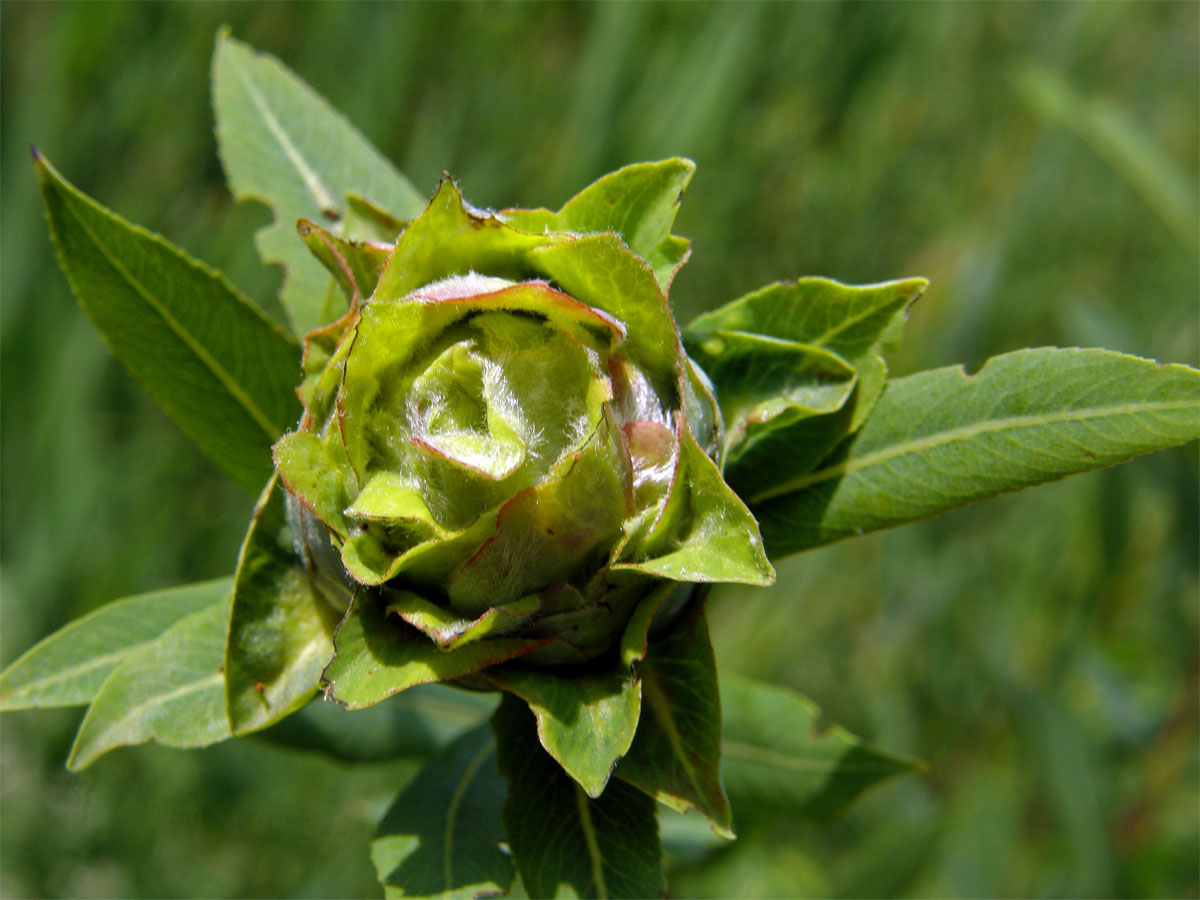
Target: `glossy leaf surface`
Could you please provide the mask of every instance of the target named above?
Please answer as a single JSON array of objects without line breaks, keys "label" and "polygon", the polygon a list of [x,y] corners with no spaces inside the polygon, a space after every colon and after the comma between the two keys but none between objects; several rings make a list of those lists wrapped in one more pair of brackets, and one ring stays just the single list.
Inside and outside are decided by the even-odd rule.
[{"label": "glossy leaf surface", "polygon": [[34,646],[0,674],[0,711],[88,704],[111,672],[127,656],[155,639],[178,621],[229,596],[232,585],[230,578],[139,595],[115,601],[73,621]]},{"label": "glossy leaf surface", "polygon": [[499,847],[505,836],[501,816],[507,786],[496,765],[495,740],[490,727],[485,723],[461,736],[422,769],[396,799],[379,826],[371,844],[371,857],[387,898],[412,897],[471,898],[506,893],[513,879],[512,859]]},{"label": "glossy leaf surface", "polygon": [[853,535],[933,516],[971,501],[1120,462],[1136,455],[1184,443],[1200,436],[1200,371],[1181,365],[1166,365],[1109,351],[1045,348],[1012,352],[991,359],[975,376],[958,366],[934,370],[892,381],[864,427],[816,470],[747,498],[761,525],[768,552],[775,557]]},{"label": "glossy leaf surface", "polygon": [[274,476],[261,496],[242,547],[235,580],[225,664],[227,700],[231,726],[237,734],[258,730],[279,720],[310,700],[333,653],[332,636],[340,615],[313,583],[297,557],[294,539],[285,517],[283,490]]},{"label": "glossy leaf surface", "polygon": [[743,804],[823,818],[840,811],[869,786],[891,776],[919,769],[921,763],[876,751],[837,725],[818,731],[819,709],[809,700],[788,689],[726,674],[721,679],[723,742],[722,774],[736,810]]},{"label": "glossy leaf surface", "polygon": [[166,746],[184,748],[203,747],[232,736],[225,708],[223,653],[229,613],[228,595],[178,621],[155,639],[130,652],[107,677],[88,710],[71,751],[68,767],[77,771],[89,765],[102,754],[119,746],[155,741]]},{"label": "glossy leaf surface", "polygon": [[156,235],[134,226],[92,201],[63,179],[43,156],[37,155],[35,168],[59,260],[76,296],[117,359],[208,457],[255,494],[270,474],[270,446],[298,417],[300,410],[293,389],[299,375],[299,346],[218,274]]},{"label": "glossy leaf surface", "polygon": [[286,275],[280,298],[298,335],[322,325],[321,307],[329,277],[296,236],[295,225],[300,218],[337,225],[347,214],[345,195],[353,191],[403,219],[416,216],[427,201],[363,136],[348,120],[277,60],[223,34],[219,36],[213,61],[213,99],[219,152],[235,199],[261,201],[273,210],[276,221],[258,234],[258,246],[264,262],[282,265]]},{"label": "glossy leaf surface", "polygon": [[629,785],[615,779],[598,799],[591,799],[537,743],[534,718],[523,702],[506,695],[493,719],[499,768],[508,780],[508,793],[503,812],[504,829],[524,885],[532,898],[564,896],[607,898],[642,898],[659,896],[666,889],[661,867],[661,848],[653,799]]},{"label": "glossy leaf surface", "polygon": [[697,604],[663,638],[651,642],[645,659],[637,666],[642,683],[643,711],[632,747],[618,765],[617,775],[679,812],[693,806],[705,814],[718,834],[732,839],[732,816],[721,780],[721,699],[718,693],[717,675],[702,604]]}]

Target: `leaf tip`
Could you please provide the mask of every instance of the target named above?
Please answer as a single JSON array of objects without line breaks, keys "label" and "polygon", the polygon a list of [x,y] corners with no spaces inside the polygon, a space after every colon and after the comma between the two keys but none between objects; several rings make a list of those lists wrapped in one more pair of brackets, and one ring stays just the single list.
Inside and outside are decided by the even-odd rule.
[{"label": "leaf tip", "polygon": [[30,144],[30,149],[33,160],[35,164],[40,163],[42,159],[41,154],[35,142],[31,141]]}]

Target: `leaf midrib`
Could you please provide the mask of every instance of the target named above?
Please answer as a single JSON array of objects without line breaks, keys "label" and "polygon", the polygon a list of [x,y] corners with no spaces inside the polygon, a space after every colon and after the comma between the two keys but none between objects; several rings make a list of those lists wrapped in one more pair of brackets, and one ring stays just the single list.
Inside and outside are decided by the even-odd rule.
[{"label": "leaf midrib", "polygon": [[603,858],[599,847],[594,825],[592,821],[589,806],[589,798],[583,788],[577,782],[574,786],[576,803],[591,865],[593,881],[595,885],[597,900],[607,900],[608,894],[603,871]]},{"label": "leaf midrib", "polygon": [[[132,719],[138,720],[142,719],[146,711],[163,705],[169,702],[223,682],[224,676],[220,671],[196,681],[190,681],[165,693],[153,695],[141,703],[125,708],[122,716],[111,724],[100,733],[100,737],[104,739],[118,729],[121,724]],[[74,751],[67,765],[73,768],[78,762]],[[85,758],[90,761],[94,757],[89,753]],[[94,745],[101,742],[94,740],[90,743]],[[84,733],[81,727],[80,736]]]},{"label": "leaf midrib", "polygon": [[495,749],[495,739],[490,739],[476,752],[464,769],[447,805],[447,813],[443,836],[443,863],[444,891],[448,896],[453,890],[453,863],[454,829],[459,808],[467,789],[485,760]]},{"label": "leaf midrib", "polygon": [[820,772],[834,769],[845,772],[871,772],[892,771],[895,767],[882,762],[869,762],[847,763],[839,758],[827,759],[803,759],[742,742],[725,740],[723,744],[723,752],[726,758],[739,757],[746,761],[759,763],[799,772]]},{"label": "leaf midrib", "polygon": [[306,188],[321,211],[337,209],[337,205],[329,190],[292,141],[280,122],[275,116],[250,75],[235,61],[231,68],[242,85],[272,135],[301,178]]},{"label": "leaf midrib", "polygon": [[125,268],[79,213],[69,192],[63,192],[69,201],[65,204],[79,225],[108,262],[214,376],[250,417],[267,435],[273,443],[284,433],[259,407],[227,370],[210,354],[154,296],[148,289]]},{"label": "leaf midrib", "polygon": [[749,503],[757,503],[807,488],[814,484],[867,469],[906,455],[917,453],[991,433],[1060,424],[1074,420],[1087,420],[1104,417],[1186,409],[1195,405],[1193,400],[1124,404],[1088,409],[986,420],[892,445],[799,477],[783,484],[766,490],[750,498]]},{"label": "leaf midrib", "polygon": [[643,698],[648,701],[655,714],[659,724],[666,736],[673,753],[682,766],[690,784],[700,798],[705,795],[694,768],[684,750],[681,737],[671,714],[671,706],[663,694],[652,666],[645,666],[642,671]]}]

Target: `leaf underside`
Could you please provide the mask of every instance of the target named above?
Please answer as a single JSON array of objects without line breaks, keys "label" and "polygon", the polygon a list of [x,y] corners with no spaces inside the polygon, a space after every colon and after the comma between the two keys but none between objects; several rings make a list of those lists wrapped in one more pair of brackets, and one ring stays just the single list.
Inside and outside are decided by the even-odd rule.
[{"label": "leaf underside", "polygon": [[[219,154],[232,192],[237,200],[258,200],[273,209],[275,222],[258,233],[258,248],[265,263],[282,265],[286,272],[280,298],[297,336],[327,323],[324,305],[330,277],[296,236],[296,222],[301,219],[325,223],[340,232],[348,214],[347,194],[357,194],[401,220],[417,216],[428,201],[376,150],[346,118],[276,59],[222,34],[218,36],[213,62],[213,98]],[[375,237],[371,234],[343,234],[347,237]]]}]

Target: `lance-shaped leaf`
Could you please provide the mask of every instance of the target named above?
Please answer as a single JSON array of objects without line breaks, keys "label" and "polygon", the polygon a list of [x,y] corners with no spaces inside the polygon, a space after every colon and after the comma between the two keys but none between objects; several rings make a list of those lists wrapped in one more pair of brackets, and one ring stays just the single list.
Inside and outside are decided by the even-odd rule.
[{"label": "lance-shaped leaf", "polygon": [[[925,279],[911,279],[864,286],[849,286],[822,277],[772,284],[695,319],[684,332],[685,346],[715,383],[727,426],[726,480],[742,495],[747,497],[812,469],[847,435],[861,427],[883,389],[887,373],[883,354],[898,342],[907,309],[927,287]],[[856,373],[851,384],[829,359],[832,354]]]},{"label": "lance-shaped leaf", "polygon": [[276,221],[258,234],[258,247],[264,262],[283,265],[286,274],[280,297],[298,335],[322,325],[321,309],[329,277],[296,237],[295,226],[300,218],[337,224],[346,217],[346,194],[355,192],[403,219],[419,214],[426,201],[340,113],[273,57],[257,52],[223,33],[218,36],[213,63],[213,97],[218,148],[231,190],[238,201],[257,200],[273,209]]},{"label": "lance-shaped leaf", "polygon": [[615,779],[598,799],[591,799],[538,744],[533,716],[521,701],[506,694],[493,720],[500,772],[508,779],[508,793],[503,812],[504,828],[523,883],[532,898],[563,896],[607,898],[643,898],[660,896],[665,890],[654,800],[630,785]]},{"label": "lance-shaped leaf", "polygon": [[631,249],[649,264],[664,292],[668,290],[675,273],[687,257],[690,243],[685,239],[670,234],[681,198],[695,171],[695,164],[688,159],[672,158],[663,161],[633,164],[606,175],[573,197],[556,214],[546,210],[505,210],[500,216],[515,227],[538,233],[548,229],[583,233],[612,231],[620,235]]},{"label": "lance-shaped leaf", "polygon": [[389,616],[379,598],[360,592],[352,602],[334,637],[335,655],[323,675],[329,683],[332,697],[350,709],[367,707],[415,685],[453,680],[526,653],[544,644],[544,640],[500,638],[470,643],[448,650],[440,649],[425,635],[396,616]]},{"label": "lance-shaped leaf", "polygon": [[42,155],[35,153],[35,167],[58,259],[77,298],[116,357],[202,451],[247,489],[257,492],[270,473],[270,446],[297,418],[300,410],[293,389],[299,373],[299,346],[229,284],[226,279],[162,239],[114,215],[68,184]]},{"label": "lance-shaped leaf", "polygon": [[295,542],[285,517],[284,492],[274,475],[261,496],[242,547],[236,573],[225,661],[226,686],[229,720],[236,735],[267,727],[307,703],[320,683],[321,673],[333,655],[332,635],[341,615],[310,579],[296,554]]},{"label": "lance-shaped leaf", "polygon": [[128,655],[151,642],[181,619],[228,597],[232,586],[232,580],[228,578],[139,595],[112,602],[74,621],[35,645],[0,674],[0,711],[81,705],[91,702],[110,672]]},{"label": "lance-shaped leaf", "polygon": [[315,700],[296,713],[256,735],[275,744],[322,754],[341,762],[366,763],[405,758],[428,758],[467,730],[490,717],[498,704],[499,694],[469,691],[438,684],[429,684],[411,688],[383,703],[361,710],[347,710],[336,702]]},{"label": "lance-shaped leaf", "polygon": [[73,770],[83,769],[104,753],[116,747],[154,741],[172,747],[189,748],[206,746],[232,736],[226,712],[222,664],[230,600],[227,594],[210,605],[179,620],[157,638],[129,653],[105,680],[91,704],[78,733],[67,764]]},{"label": "lance-shaped leaf", "polygon": [[645,659],[637,667],[642,682],[643,710],[636,737],[628,753],[620,762],[615,774],[679,812],[695,806],[709,818],[714,831],[724,837],[733,838],[731,811],[721,782],[720,765],[721,731],[721,706],[714,660],[702,603],[695,603],[684,619],[674,625],[662,639],[651,642]]},{"label": "lance-shaped leaf", "polygon": [[933,516],[968,502],[1120,462],[1134,456],[1197,439],[1200,434],[1200,371],[1181,365],[1166,365],[1109,351],[1045,348],[1012,352],[991,359],[975,376],[958,367],[934,370],[892,381],[863,429],[816,470],[747,498],[760,524],[769,554],[776,557],[845,537]]},{"label": "lance-shaped leaf", "polygon": [[504,894],[513,880],[512,858],[499,847],[504,838],[501,816],[507,786],[496,765],[495,739],[487,723],[461,736],[421,770],[396,799],[379,826],[371,844],[371,857],[387,898],[414,897],[470,898]]},{"label": "lance-shaped leaf", "polygon": [[819,709],[810,701],[788,689],[724,674],[721,685],[723,740],[722,775],[735,807],[749,806],[825,818],[841,810],[869,786],[889,777],[923,768],[920,762],[879,752],[836,725],[818,732]]}]

